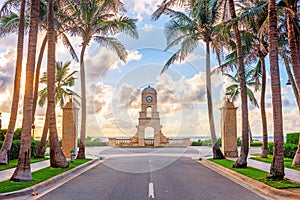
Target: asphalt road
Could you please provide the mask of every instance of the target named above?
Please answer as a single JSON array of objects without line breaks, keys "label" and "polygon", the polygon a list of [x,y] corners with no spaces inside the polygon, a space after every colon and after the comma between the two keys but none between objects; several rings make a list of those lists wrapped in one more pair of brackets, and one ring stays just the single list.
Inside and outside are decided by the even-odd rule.
[{"label": "asphalt road", "polygon": [[49,192],[40,198],[41,200],[68,199],[78,199],[82,200],[86,199],[105,200],[141,200],[148,199],[171,200],[190,200],[199,199],[203,200],[210,199],[251,200],[264,199],[213,171],[207,168],[195,160],[187,157],[180,157],[163,155],[145,155],[141,154],[140,156],[129,156],[125,155],[116,157],[110,157],[101,164],[77,177],[58,188]]}]

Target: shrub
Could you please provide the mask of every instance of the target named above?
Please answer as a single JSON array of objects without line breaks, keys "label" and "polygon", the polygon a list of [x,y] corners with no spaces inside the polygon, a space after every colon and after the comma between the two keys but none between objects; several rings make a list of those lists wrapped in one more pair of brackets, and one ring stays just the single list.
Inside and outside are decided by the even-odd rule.
[{"label": "shrub", "polygon": [[197,141],[199,142],[194,142],[196,141],[192,142],[192,146],[202,146],[202,141],[200,140]]},{"label": "shrub", "polygon": [[299,132],[295,133],[288,133],[286,136],[286,143],[294,144],[298,145],[299,137],[300,132],[299,134]]},{"label": "shrub", "polygon": [[0,141],[4,141],[7,130],[8,129],[0,129]]},{"label": "shrub", "polygon": [[284,143],[284,157],[293,159],[296,153],[298,146],[299,145],[294,144],[290,144],[286,143],[285,145]]},{"label": "shrub", "polygon": [[20,140],[21,138],[21,136],[22,128],[17,128],[14,132],[13,140]]},{"label": "shrub", "polygon": [[219,146],[220,148],[222,145],[222,139],[220,138],[219,137],[217,141]]},{"label": "shrub", "polygon": [[[17,128],[14,132],[13,140],[20,140],[21,138],[21,136],[22,128]],[[7,129],[0,129],[0,141],[4,141],[6,133],[7,133]]]},{"label": "shrub", "polygon": [[273,142],[269,142],[268,145],[268,154],[272,155],[273,153],[274,143]]},{"label": "shrub", "polygon": [[100,146],[106,146],[106,143],[99,139],[91,140],[91,137],[89,140],[87,137],[85,145],[87,146],[85,147]]},{"label": "shrub", "polygon": [[[299,145],[294,144],[290,144],[286,143],[284,145],[284,157],[287,158],[291,158],[293,159],[297,150],[298,146]],[[271,155],[273,154],[274,143],[269,143],[268,146],[268,154],[272,154]]]},{"label": "shrub", "polygon": [[[11,160],[18,159],[18,157],[20,149],[20,140],[14,140],[12,143],[11,149],[10,152],[10,157],[9,159]],[[33,140],[31,142],[31,157],[34,157],[35,156],[36,150],[39,144],[39,141]],[[1,147],[3,143],[4,142],[0,141],[0,149]]]},{"label": "shrub", "polygon": [[261,142],[253,142],[249,144],[251,145],[249,146],[254,147],[262,147],[263,143]]}]

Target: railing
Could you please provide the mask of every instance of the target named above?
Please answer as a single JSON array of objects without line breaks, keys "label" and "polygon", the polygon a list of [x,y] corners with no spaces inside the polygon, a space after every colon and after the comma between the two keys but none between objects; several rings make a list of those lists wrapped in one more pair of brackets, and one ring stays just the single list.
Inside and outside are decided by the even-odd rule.
[{"label": "railing", "polygon": [[144,139],[145,146],[154,146],[154,139]]}]

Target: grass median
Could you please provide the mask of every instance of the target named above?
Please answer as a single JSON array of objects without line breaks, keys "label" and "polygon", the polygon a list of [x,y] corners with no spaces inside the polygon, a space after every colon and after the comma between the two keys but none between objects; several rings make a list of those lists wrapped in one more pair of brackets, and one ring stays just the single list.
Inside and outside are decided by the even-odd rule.
[{"label": "grass median", "polygon": [[67,168],[53,168],[49,167],[36,171],[32,173],[33,181],[19,182],[13,182],[8,180],[0,182],[0,193],[4,193],[9,192],[20,190],[34,185],[49,179],[55,176],[74,168],[87,162],[91,160],[92,159],[76,159],[74,163],[70,162],[69,163],[69,167]]},{"label": "grass median", "polygon": [[[251,154],[251,157],[249,158],[263,162],[270,163],[272,163],[273,155],[268,155],[268,158],[263,158],[259,157],[262,155],[258,154]],[[293,159],[289,158],[284,158],[284,165],[287,169],[288,168],[300,171],[300,167],[294,166],[292,166]]]},{"label": "grass median", "polygon": [[295,188],[300,188],[300,184],[292,182],[291,180],[285,179],[281,181],[273,181],[266,178],[268,174],[267,172],[251,167],[248,166],[247,168],[233,168],[232,166],[234,162],[234,161],[223,159],[225,160],[213,159],[207,159],[209,160],[224,167],[236,172],[244,175],[248,177],[264,183],[268,185],[278,189]]}]

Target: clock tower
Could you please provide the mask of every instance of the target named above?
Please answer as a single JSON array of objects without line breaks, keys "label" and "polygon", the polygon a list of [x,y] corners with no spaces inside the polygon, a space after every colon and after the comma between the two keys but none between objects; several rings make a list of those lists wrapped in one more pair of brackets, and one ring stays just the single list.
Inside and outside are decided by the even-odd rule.
[{"label": "clock tower", "polygon": [[163,146],[168,142],[166,137],[162,134],[161,130],[162,126],[160,124],[159,112],[157,110],[157,91],[153,88],[149,86],[142,91],[141,100],[141,110],[139,113],[139,123],[137,126],[137,133],[134,138],[138,140],[138,146],[145,146],[145,129],[148,127],[152,127],[154,130],[154,141],[153,145],[156,146]]}]

